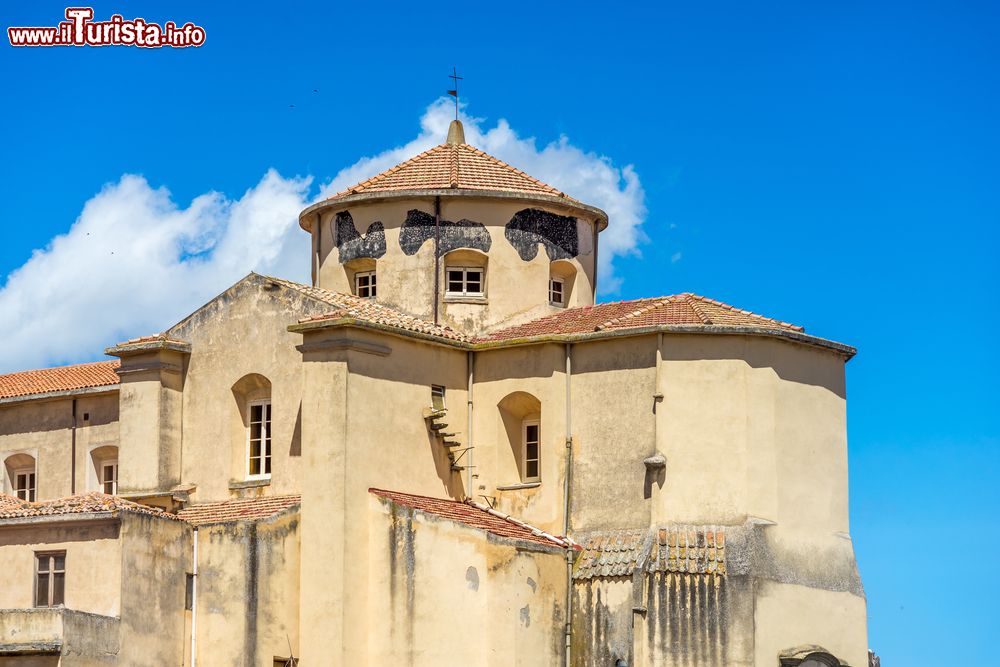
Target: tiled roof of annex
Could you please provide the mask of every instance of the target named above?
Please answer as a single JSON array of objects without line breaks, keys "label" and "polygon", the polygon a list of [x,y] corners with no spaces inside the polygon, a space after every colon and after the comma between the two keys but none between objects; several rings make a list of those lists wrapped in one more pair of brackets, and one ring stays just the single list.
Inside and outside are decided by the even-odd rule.
[{"label": "tiled roof of annex", "polygon": [[97,492],[91,492],[57,499],[35,502],[28,502],[12,496],[0,494],[0,520],[7,519],[31,518],[102,513],[111,513],[115,515],[124,512],[154,516],[177,520],[177,516],[157,508],[133,502],[118,496],[109,495]]},{"label": "tiled roof of annex", "polygon": [[571,540],[550,534],[508,515],[471,500],[461,501],[423,496],[374,488],[370,488],[369,493],[388,500],[398,505],[446,519],[502,537],[526,541],[549,546],[572,548],[576,546]]},{"label": "tiled roof of annex", "polygon": [[657,528],[612,530],[592,533],[582,538],[583,550],[574,567],[574,579],[605,577],[631,576],[637,568],[648,573],[658,572],[726,575],[726,536],[724,527],[704,526],[670,525]]},{"label": "tiled roof of annex", "polygon": [[17,372],[0,375],[0,399],[11,398],[107,386],[111,387],[119,384],[119,378],[115,371],[119,366],[119,361],[113,360]]},{"label": "tiled roof of annex", "polygon": [[195,504],[189,506],[177,512],[179,518],[195,526],[242,521],[254,521],[268,519],[278,514],[301,504],[301,496],[296,494],[242,499],[233,499],[219,502]]}]

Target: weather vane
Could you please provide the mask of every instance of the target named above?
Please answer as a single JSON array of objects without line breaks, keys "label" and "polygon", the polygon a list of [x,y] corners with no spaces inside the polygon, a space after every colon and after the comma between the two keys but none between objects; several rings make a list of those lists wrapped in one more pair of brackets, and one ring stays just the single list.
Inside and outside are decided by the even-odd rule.
[{"label": "weather vane", "polygon": [[459,86],[458,81],[463,79],[459,75],[458,77],[456,68],[453,65],[453,74],[448,77],[453,79],[454,89],[448,90],[447,93],[455,98],[455,119],[458,120],[459,104]]}]

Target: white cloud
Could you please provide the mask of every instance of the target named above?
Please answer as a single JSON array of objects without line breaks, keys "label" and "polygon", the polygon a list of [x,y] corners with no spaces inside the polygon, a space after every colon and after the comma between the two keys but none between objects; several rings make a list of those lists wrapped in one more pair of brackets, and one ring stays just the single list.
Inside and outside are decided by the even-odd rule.
[{"label": "white cloud", "polygon": [[[297,225],[297,213],[317,197],[310,197],[311,178],[284,178],[272,170],[236,201],[211,191],[196,198],[185,208],[177,205],[166,188],[153,188],[142,176],[126,175],[91,198],[66,234],[58,236],[9,275],[0,292],[0,372],[99,358],[104,347],[126,338],[162,331],[251,270],[309,281],[309,238]],[[467,141],[579,199],[605,209],[612,223],[601,236],[601,292],[613,292],[620,284],[612,269],[613,258],[635,252],[644,237],[641,226],[645,216],[644,193],[632,166],[616,168],[609,159],[575,148],[565,136],[538,149],[533,138],[521,138],[503,119],[490,129],[479,119],[463,116]],[[442,141],[453,114],[446,100],[438,100],[423,114],[420,134],[407,144],[361,160],[344,169],[320,189],[321,198],[375,174]]]},{"label": "white cloud", "polygon": [[673,253],[671,257],[671,263],[675,263],[679,262],[682,258],[682,252],[678,251],[678,252]]}]

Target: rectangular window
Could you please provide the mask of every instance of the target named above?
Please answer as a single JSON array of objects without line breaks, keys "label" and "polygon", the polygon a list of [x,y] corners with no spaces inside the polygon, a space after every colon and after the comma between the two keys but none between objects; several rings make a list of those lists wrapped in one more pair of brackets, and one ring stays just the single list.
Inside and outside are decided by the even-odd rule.
[{"label": "rectangular window", "polygon": [[356,295],[363,298],[376,298],[376,271],[370,271],[368,272],[359,272],[355,274],[355,287]]},{"label": "rectangular window", "polygon": [[36,473],[33,471],[22,471],[14,473],[15,489],[15,494],[19,499],[31,502],[35,502],[36,498]]},{"label": "rectangular window", "polygon": [[435,411],[440,411],[445,409],[445,387],[436,385],[431,385],[432,407]]},{"label": "rectangular window", "polygon": [[118,469],[118,462],[114,460],[111,460],[102,462],[101,469],[101,478],[100,482],[103,493],[113,495],[117,495]]},{"label": "rectangular window", "polygon": [[195,575],[192,573],[186,573],[185,588],[185,610],[189,611],[193,609],[194,597],[194,585]]},{"label": "rectangular window", "polygon": [[469,296],[480,297],[484,296],[484,276],[485,270],[481,267],[446,267],[446,294],[452,296]]},{"label": "rectangular window", "polygon": [[551,278],[549,281],[549,301],[551,305],[561,306],[564,305],[564,285],[563,280],[556,278]]},{"label": "rectangular window", "polygon": [[36,553],[35,607],[50,607],[59,606],[64,603],[65,573],[65,551],[51,552]]},{"label": "rectangular window", "polygon": [[248,469],[247,473],[249,478],[265,478],[270,476],[271,472],[271,406],[270,401],[254,401],[249,406],[248,451]]},{"label": "rectangular window", "polygon": [[526,421],[523,425],[523,465],[524,481],[539,481],[540,477],[539,467],[540,453],[540,427],[538,421]]}]

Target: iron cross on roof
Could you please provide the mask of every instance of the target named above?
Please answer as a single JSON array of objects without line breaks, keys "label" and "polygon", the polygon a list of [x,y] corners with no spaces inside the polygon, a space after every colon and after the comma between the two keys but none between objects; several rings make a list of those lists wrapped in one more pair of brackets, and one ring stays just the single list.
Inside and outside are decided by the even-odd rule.
[{"label": "iron cross on roof", "polygon": [[455,119],[458,120],[459,104],[459,88],[458,81],[463,79],[463,77],[458,76],[456,68],[453,66],[453,74],[448,77],[453,79],[453,84],[454,88],[447,91],[449,95],[453,96],[455,99]]}]

